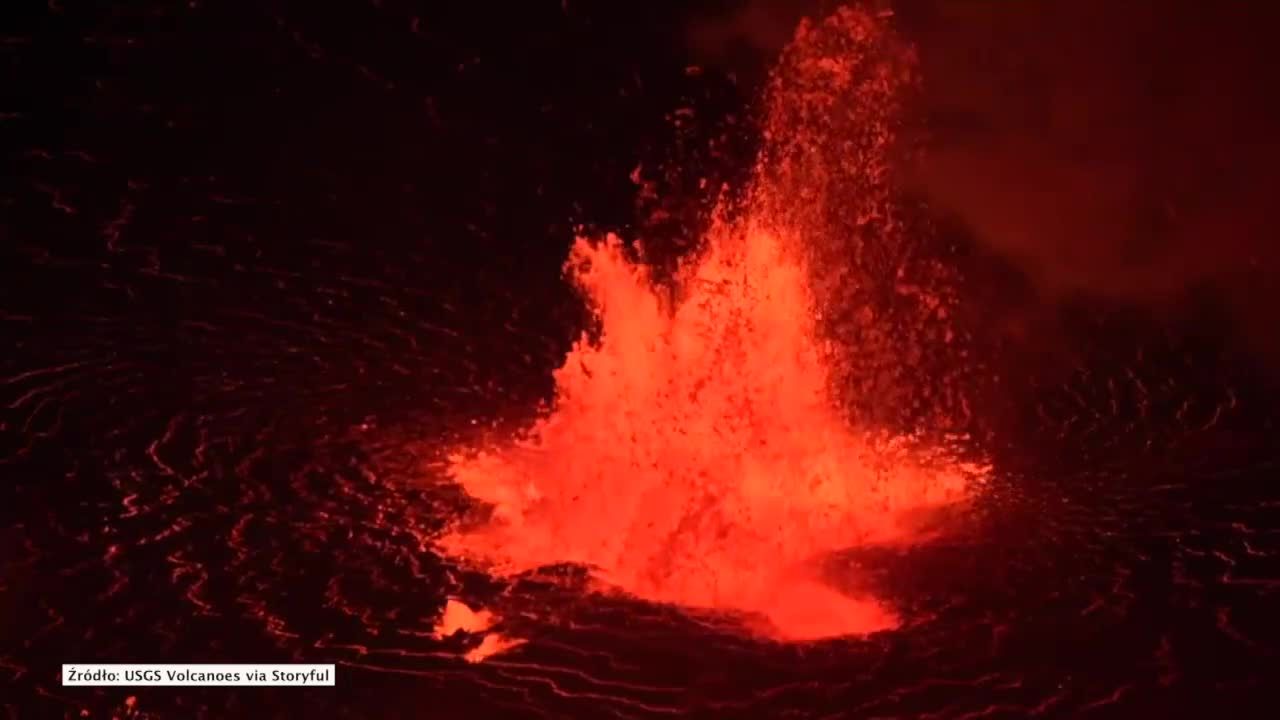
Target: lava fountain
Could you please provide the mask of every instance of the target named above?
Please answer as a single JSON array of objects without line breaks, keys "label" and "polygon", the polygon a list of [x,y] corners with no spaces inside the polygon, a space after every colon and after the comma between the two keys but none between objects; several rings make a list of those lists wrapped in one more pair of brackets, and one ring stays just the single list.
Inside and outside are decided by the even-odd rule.
[{"label": "lava fountain", "polygon": [[[682,263],[671,288],[660,286],[619,237],[576,240],[565,268],[598,319],[597,332],[584,334],[555,373],[555,403],[523,436],[502,447],[470,448],[451,457],[450,476],[492,512],[480,523],[459,524],[438,541],[446,553],[507,575],[565,562],[588,566],[599,582],[639,598],[764,620],[750,625],[777,640],[802,640],[886,630],[899,622],[890,608],[874,598],[846,596],[823,581],[819,560],[835,551],[870,543],[910,543],[928,532],[920,518],[967,499],[981,474],[943,446],[928,447],[917,436],[852,420],[835,388],[840,354],[819,327],[825,299],[816,287],[814,263],[831,261],[814,250],[821,206],[837,203],[830,174],[816,174],[798,139],[821,116],[807,113],[800,124],[791,105],[770,115],[753,185],[738,206],[724,207],[706,233],[702,250]],[[847,9],[814,26],[802,25],[791,48],[791,69],[806,73],[801,93],[771,91],[770,104],[802,102],[821,108],[842,87],[878,88],[889,99],[897,81],[893,61],[860,62],[848,55],[886,33],[878,19]],[[891,128],[882,102],[857,131],[873,142],[849,143],[856,190],[874,185],[870,173],[881,173]],[[838,57],[830,54],[832,32],[845,39]]]}]

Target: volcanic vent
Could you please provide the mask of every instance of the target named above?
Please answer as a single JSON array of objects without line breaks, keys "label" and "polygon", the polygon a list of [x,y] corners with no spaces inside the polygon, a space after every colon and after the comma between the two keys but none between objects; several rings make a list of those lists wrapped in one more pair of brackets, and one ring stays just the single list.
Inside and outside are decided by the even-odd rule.
[{"label": "volcanic vent", "polygon": [[[598,320],[598,332],[584,333],[556,373],[554,405],[524,435],[502,447],[467,448],[451,458],[451,477],[492,511],[481,524],[458,525],[439,542],[449,553],[509,575],[560,562],[586,565],[600,583],[648,600],[718,610],[763,621],[752,625],[774,639],[799,640],[876,631],[897,625],[893,611],[874,598],[849,597],[823,583],[816,561],[834,551],[869,543],[908,543],[924,536],[923,516],[968,499],[983,474],[923,427],[898,428],[865,408],[894,408],[920,351],[894,342],[905,336],[950,339],[944,297],[904,282],[902,258],[910,253],[886,169],[902,92],[912,84],[912,58],[878,18],[845,8],[819,24],[801,26],[774,73],[767,97],[762,146],[750,185],[738,203],[722,202],[698,252],[683,262],[670,289],[655,282],[639,254],[616,236],[576,240],[565,268]],[[895,287],[912,311],[886,314],[867,297],[867,288]],[[823,320],[846,312],[856,302],[857,333],[840,333]],[[889,381],[867,376],[888,366],[900,369]],[[903,334],[902,322],[930,331]]]}]

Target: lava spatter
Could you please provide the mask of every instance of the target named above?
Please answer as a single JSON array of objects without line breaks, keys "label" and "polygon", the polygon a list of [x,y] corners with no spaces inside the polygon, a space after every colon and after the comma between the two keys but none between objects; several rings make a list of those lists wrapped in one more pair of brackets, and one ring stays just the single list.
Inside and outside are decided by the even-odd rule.
[{"label": "lava spatter", "polygon": [[473,609],[461,601],[449,597],[446,602],[443,612],[432,634],[438,639],[443,639],[460,632],[480,636],[480,642],[464,654],[463,658],[469,662],[480,662],[490,656],[523,644],[522,640],[509,638],[497,632],[489,631],[498,620],[490,611]]},{"label": "lava spatter", "polygon": [[[492,506],[492,515],[478,526],[459,526],[439,540],[445,551],[507,574],[563,562],[587,565],[600,582],[648,600],[741,614],[773,639],[801,640],[878,631],[898,624],[893,610],[874,598],[850,598],[823,583],[815,561],[832,552],[860,544],[910,542],[924,536],[922,517],[968,498],[980,473],[942,448],[926,448],[919,438],[867,423],[851,424],[843,399],[842,357],[819,326],[819,315],[833,299],[826,286],[833,254],[813,251],[841,230],[828,225],[839,192],[875,192],[866,207],[887,202],[880,186],[891,126],[885,108],[899,79],[886,64],[862,61],[886,44],[879,19],[845,10],[816,27],[803,26],[783,64],[769,102],[824,106],[853,99],[854,107],[829,108],[840,122],[821,126],[822,113],[770,112],[755,180],[740,207],[724,208],[707,231],[703,249],[680,267],[673,291],[659,286],[618,237],[575,241],[566,268],[598,319],[598,333],[583,335],[556,373],[554,407],[521,438],[505,447],[470,449],[453,456],[450,475],[474,498]],[[831,146],[831,132],[854,132],[845,158],[830,161],[839,173],[818,172],[811,151]],[[845,282],[859,283],[868,266],[849,262]],[[887,231],[856,238],[861,243],[896,241]]]}]

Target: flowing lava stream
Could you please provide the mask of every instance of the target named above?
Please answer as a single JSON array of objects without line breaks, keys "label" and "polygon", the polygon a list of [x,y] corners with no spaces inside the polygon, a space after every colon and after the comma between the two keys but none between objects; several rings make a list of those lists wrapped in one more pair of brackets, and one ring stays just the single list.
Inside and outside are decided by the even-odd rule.
[{"label": "flowing lava stream", "polygon": [[[601,583],[650,601],[721,611],[745,618],[760,635],[790,642],[895,628],[899,618],[878,599],[845,595],[823,581],[819,560],[830,553],[858,545],[914,542],[926,536],[932,512],[968,500],[983,473],[944,447],[928,447],[916,437],[850,421],[835,386],[842,355],[824,337],[819,318],[827,299],[815,282],[822,208],[847,201],[883,206],[883,196],[865,197],[881,187],[892,130],[894,96],[910,77],[898,72],[900,57],[881,57],[879,47],[890,42],[881,19],[845,9],[817,25],[802,25],[774,79],[763,147],[751,187],[739,206],[722,208],[706,235],[702,251],[682,263],[672,291],[658,285],[618,237],[575,241],[566,268],[599,320],[598,335],[584,334],[555,373],[555,405],[523,437],[504,447],[466,450],[451,458],[451,476],[469,495],[493,508],[482,523],[458,525],[439,542],[444,551],[505,576],[563,562],[588,566]],[[816,156],[851,120],[823,124],[850,97],[855,131],[840,162]],[[865,196],[847,200],[835,194],[851,187]],[[838,183],[828,165],[849,177]],[[893,242],[890,233],[872,241]]]}]

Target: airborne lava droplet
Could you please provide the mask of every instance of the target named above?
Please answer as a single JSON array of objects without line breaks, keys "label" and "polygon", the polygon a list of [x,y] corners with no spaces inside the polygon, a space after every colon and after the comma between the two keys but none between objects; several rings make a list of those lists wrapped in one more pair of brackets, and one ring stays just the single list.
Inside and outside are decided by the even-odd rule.
[{"label": "airborne lava droplet", "polygon": [[[762,617],[762,632],[778,640],[801,640],[878,631],[898,624],[892,610],[873,598],[852,598],[822,583],[814,561],[834,551],[862,544],[911,542],[923,537],[919,517],[967,499],[981,475],[943,447],[927,448],[913,436],[849,419],[834,381],[843,381],[816,321],[832,293],[818,288],[816,230],[837,189],[880,193],[891,124],[886,108],[898,81],[891,64],[866,60],[883,39],[878,19],[843,10],[818,26],[802,26],[789,52],[788,72],[801,74],[795,84],[771,96],[772,103],[802,103],[772,114],[754,185],[740,207],[724,208],[707,233],[702,251],[682,264],[673,293],[657,286],[644,265],[629,260],[620,238],[577,239],[565,268],[599,318],[600,334],[580,339],[555,375],[554,408],[510,446],[463,451],[452,458],[451,476],[474,498],[493,506],[492,517],[480,527],[457,527],[439,541],[446,552],[508,574],[559,562],[590,566],[599,581],[647,600]],[[822,120],[837,98],[851,98],[876,105],[841,109],[840,132],[854,119],[863,121],[829,174],[811,152],[831,142]],[[878,195],[849,201],[870,205],[886,202]],[[892,242],[887,230],[865,242]]]}]

